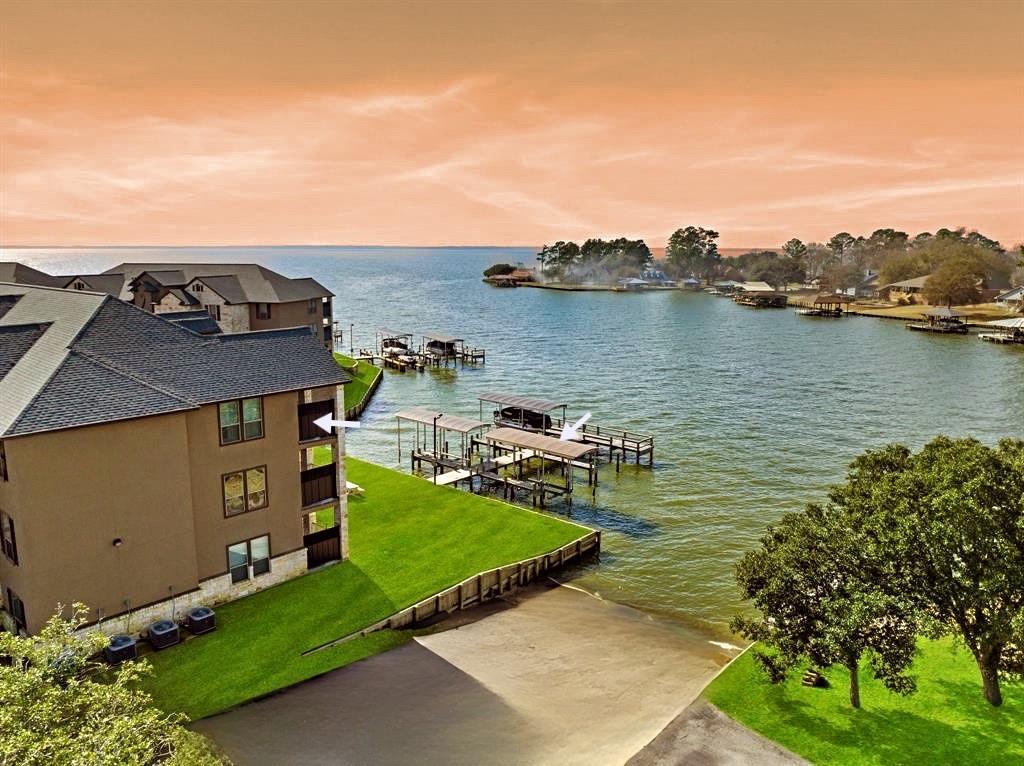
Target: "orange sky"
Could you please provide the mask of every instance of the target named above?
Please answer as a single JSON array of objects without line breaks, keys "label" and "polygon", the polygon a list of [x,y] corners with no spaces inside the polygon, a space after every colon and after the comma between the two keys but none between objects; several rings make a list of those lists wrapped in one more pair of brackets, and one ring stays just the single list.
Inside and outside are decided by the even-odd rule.
[{"label": "orange sky", "polygon": [[718,229],[724,246],[775,246],[791,236],[820,240],[842,229],[858,234],[889,225],[911,232],[966,225],[1010,244],[1024,238],[1024,2],[617,3],[611,2],[344,3],[340,2],[125,3],[8,1],[1,4],[0,243],[7,245],[136,244],[536,244],[562,238],[627,235],[661,245],[673,228],[693,224]]}]

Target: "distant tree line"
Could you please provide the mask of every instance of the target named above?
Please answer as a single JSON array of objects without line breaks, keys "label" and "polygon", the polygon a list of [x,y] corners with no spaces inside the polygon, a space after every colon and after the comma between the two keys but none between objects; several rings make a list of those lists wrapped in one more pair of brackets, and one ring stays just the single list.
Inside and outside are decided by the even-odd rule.
[{"label": "distant tree line", "polygon": [[[852,288],[864,280],[869,272],[878,273],[881,285],[929,275],[925,290],[931,304],[978,302],[980,288],[1004,288],[1024,281],[1024,247],[1010,254],[996,241],[974,230],[941,228],[933,234],[925,231],[913,237],[892,228],[877,229],[866,237],[840,231],[823,244],[792,238],[778,250],[753,250],[733,258],[723,258],[717,244],[719,232],[696,225],[675,230],[667,239],[664,268],[674,279],[695,278],[708,282],[723,278],[763,281],[778,289],[815,280],[824,292]],[[569,282],[610,281],[623,276],[635,276],[653,264],[652,252],[645,242],[624,237],[612,240],[588,239],[581,246],[572,241],[560,241],[544,246],[536,256],[545,278]]]},{"label": "distant tree line", "polygon": [[565,281],[603,281],[625,276],[634,276],[653,264],[653,253],[642,239],[633,240],[623,237],[608,241],[601,239],[587,239],[581,247],[574,242],[559,241],[551,245],[545,245],[538,254],[537,258],[545,275]]},{"label": "distant tree line", "polygon": [[851,705],[860,707],[859,674],[864,666],[892,692],[910,694],[917,688],[910,672],[918,638],[952,634],[969,649],[977,664],[985,699],[995,707],[1002,703],[1000,676],[1021,678],[1024,666],[1024,440],[1006,438],[993,448],[972,439],[937,438],[916,454],[898,443],[864,454],[851,464],[846,483],[832,488],[826,504],[810,504],[804,512],[785,515],[737,565],[737,582],[760,615],[736,617],[732,629],[759,643],[753,654],[772,682],[782,682],[793,669],[808,662],[819,669],[839,665],[849,672]]}]

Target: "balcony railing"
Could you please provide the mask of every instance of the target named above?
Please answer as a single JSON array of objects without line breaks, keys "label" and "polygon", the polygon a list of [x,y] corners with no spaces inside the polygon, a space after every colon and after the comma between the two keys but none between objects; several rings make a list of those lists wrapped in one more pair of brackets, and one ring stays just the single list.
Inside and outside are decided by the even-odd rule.
[{"label": "balcony railing", "polygon": [[337,490],[335,464],[330,464],[316,467],[301,472],[301,481],[302,503],[304,508],[321,504],[328,501],[337,499]]},{"label": "balcony railing", "polygon": [[329,399],[307,403],[300,404],[298,408],[299,422],[299,442],[329,438],[330,434],[319,428],[314,421],[328,413],[334,418],[334,401]]}]

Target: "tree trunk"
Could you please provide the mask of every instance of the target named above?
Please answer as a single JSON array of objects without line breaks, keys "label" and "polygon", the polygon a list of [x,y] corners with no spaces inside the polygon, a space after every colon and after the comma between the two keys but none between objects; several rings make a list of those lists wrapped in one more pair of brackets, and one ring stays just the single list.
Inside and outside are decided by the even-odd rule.
[{"label": "tree trunk", "polygon": [[987,649],[977,656],[977,663],[981,674],[985,699],[993,706],[1000,706],[1003,702],[999,684],[998,671],[1001,654],[1001,647]]},{"label": "tree trunk", "polygon": [[850,703],[853,708],[858,709],[862,706],[860,704],[859,681],[859,673],[858,662],[847,666],[850,677],[850,687],[849,691]]}]

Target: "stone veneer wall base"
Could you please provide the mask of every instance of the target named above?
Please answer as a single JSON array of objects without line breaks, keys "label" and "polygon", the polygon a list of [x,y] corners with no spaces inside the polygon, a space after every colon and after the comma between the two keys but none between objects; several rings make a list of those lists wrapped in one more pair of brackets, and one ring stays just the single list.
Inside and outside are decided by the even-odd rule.
[{"label": "stone veneer wall base", "polygon": [[107,635],[125,634],[137,636],[151,624],[162,619],[171,619],[177,622],[182,621],[189,610],[200,605],[211,607],[238,599],[306,573],[307,569],[307,556],[304,548],[272,559],[269,573],[232,585],[230,573],[203,581],[197,590],[123,614],[102,620],[95,624],[82,629],[79,633],[84,634],[98,630]]}]

